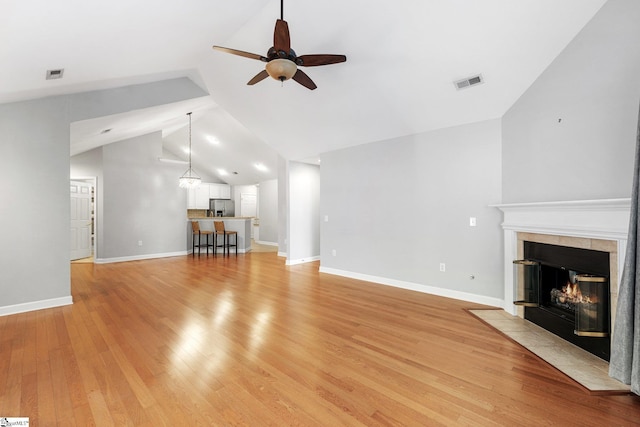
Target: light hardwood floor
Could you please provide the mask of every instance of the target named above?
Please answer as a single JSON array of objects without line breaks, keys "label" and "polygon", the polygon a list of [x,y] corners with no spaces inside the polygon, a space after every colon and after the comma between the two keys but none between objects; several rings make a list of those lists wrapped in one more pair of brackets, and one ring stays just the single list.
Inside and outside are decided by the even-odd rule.
[{"label": "light hardwood floor", "polygon": [[570,425],[592,426],[635,425],[640,421],[640,397],[634,395],[612,396],[589,395],[582,387],[466,311],[483,306],[319,273],[318,262],[287,267],[275,253],[251,253],[235,257],[189,256],[111,264],[71,264],[73,306],[0,317],[0,416],[29,416],[32,426],[77,426],[306,425],[338,426],[377,425],[430,426],[434,425],[507,426]]}]

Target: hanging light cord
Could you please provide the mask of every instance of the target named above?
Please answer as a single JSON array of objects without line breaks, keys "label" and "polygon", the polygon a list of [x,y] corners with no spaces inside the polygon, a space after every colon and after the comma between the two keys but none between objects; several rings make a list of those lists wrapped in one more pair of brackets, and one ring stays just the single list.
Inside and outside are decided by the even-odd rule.
[{"label": "hanging light cord", "polygon": [[187,113],[189,119],[188,128],[189,148],[188,156],[189,158],[189,167],[187,171],[180,177],[179,181],[180,187],[187,188],[194,188],[198,186],[201,182],[201,178],[196,174],[192,167],[192,112]]},{"label": "hanging light cord", "polygon": [[192,133],[191,118],[192,112],[186,113],[189,117],[189,176],[193,175],[192,174],[192,167],[191,156],[192,148],[191,150],[192,144]]}]

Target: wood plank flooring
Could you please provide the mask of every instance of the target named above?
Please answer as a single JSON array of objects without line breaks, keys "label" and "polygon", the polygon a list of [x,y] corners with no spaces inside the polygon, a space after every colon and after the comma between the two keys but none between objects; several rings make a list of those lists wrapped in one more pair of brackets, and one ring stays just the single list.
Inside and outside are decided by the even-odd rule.
[{"label": "wood plank flooring", "polygon": [[251,253],[234,257],[190,256],[102,265],[71,264],[73,306],[0,317],[0,416],[30,417],[31,426],[191,426],[291,426],[425,426],[448,425],[491,426],[578,425],[582,426],[637,425],[640,421],[640,396],[593,396],[558,371],[465,311],[483,306],[319,273],[318,262],[287,267],[275,253]]}]

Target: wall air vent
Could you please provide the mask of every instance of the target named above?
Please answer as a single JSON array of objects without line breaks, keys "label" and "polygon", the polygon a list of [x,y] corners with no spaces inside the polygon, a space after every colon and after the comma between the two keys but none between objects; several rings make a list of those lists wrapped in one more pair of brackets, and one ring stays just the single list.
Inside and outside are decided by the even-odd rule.
[{"label": "wall air vent", "polygon": [[59,79],[63,78],[64,69],[53,69],[51,70],[47,70],[46,75],[46,80]]},{"label": "wall air vent", "polygon": [[454,82],[455,88],[459,90],[483,83],[485,81],[484,80],[481,74],[464,79],[460,80]]}]

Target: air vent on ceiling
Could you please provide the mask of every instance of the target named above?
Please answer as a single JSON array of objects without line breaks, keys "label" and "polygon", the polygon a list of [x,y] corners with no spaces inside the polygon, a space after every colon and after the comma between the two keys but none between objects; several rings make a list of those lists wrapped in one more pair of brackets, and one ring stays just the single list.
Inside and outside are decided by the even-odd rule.
[{"label": "air vent on ceiling", "polygon": [[478,74],[480,75],[473,76],[465,79],[459,80],[454,82],[454,84],[458,90],[466,88],[483,83],[484,81],[482,75]]},{"label": "air vent on ceiling", "polygon": [[63,78],[64,69],[53,69],[51,70],[47,70],[46,75],[46,80],[59,79]]}]

